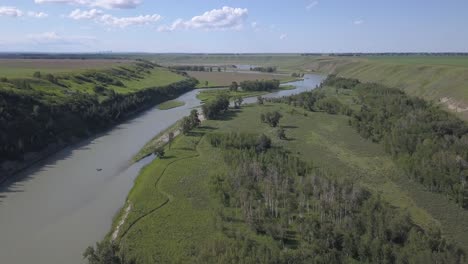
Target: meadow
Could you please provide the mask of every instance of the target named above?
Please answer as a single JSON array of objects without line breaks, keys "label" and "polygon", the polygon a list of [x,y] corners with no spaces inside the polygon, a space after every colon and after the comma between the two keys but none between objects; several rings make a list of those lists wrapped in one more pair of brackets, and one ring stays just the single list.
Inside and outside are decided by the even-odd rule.
[{"label": "meadow", "polygon": [[[212,193],[211,185],[212,177],[226,170],[220,150],[210,145],[207,139],[208,134],[227,132],[263,133],[272,139],[273,145],[282,147],[317,167],[348,179],[380,196],[386,201],[403,213],[408,215],[414,223],[426,229],[440,227],[445,235],[466,249],[468,244],[467,213],[449,202],[443,194],[430,193],[408,181],[406,177],[396,166],[380,145],[364,139],[348,124],[348,117],[341,115],[332,115],[321,112],[311,112],[285,104],[267,103],[263,105],[246,105],[237,110],[231,110],[220,120],[208,120],[203,122],[202,126],[188,134],[177,137],[170,147],[166,145],[164,158],[155,160],[142,171],[128,197],[128,203],[133,207],[118,239],[123,249],[142,263],[163,262],[187,262],[201,250],[206,243],[222,236],[217,228],[216,213],[220,203]],[[260,114],[269,111],[279,111],[283,116],[279,124],[286,131],[286,140],[277,139],[277,129],[260,122]],[[352,102],[353,94],[341,92],[336,95],[335,89],[326,89],[330,96],[337,95],[342,102]],[[253,236],[267,244],[275,243],[262,236]],[[243,227],[239,224],[234,224],[238,229]]]},{"label": "meadow", "polygon": [[128,65],[135,62],[131,60],[95,59],[23,59],[0,59],[0,77],[17,78],[32,77],[35,71],[39,71],[46,73],[50,73],[54,74],[59,73],[67,73],[91,70],[99,70],[115,67],[122,65]]}]

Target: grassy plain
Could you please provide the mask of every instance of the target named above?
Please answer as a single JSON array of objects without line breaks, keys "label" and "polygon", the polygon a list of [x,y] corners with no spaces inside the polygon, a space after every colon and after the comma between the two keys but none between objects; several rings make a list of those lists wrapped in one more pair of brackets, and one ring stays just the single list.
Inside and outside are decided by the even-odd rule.
[{"label": "grassy plain", "polygon": [[[415,223],[425,228],[440,226],[445,235],[459,243],[463,248],[468,248],[468,214],[450,202],[442,195],[427,192],[409,181],[394,164],[390,156],[384,153],[382,146],[363,139],[348,124],[348,117],[340,115],[331,115],[324,113],[310,112],[283,104],[274,104],[268,103],[263,106],[247,105],[238,110],[231,110],[223,120],[208,120],[190,134],[177,137],[171,148],[166,148],[166,157],[154,161],[142,171],[128,197],[128,201],[133,207],[119,237],[121,243],[131,256],[137,256],[140,263],[167,262],[186,262],[208,242],[222,235],[217,230],[213,221],[218,202],[210,193],[210,177],[226,169],[219,149],[213,148],[205,138],[207,133],[230,132],[264,133],[272,139],[274,145],[281,146],[317,166],[333,173],[338,177],[346,177],[380,195],[392,205],[407,213]],[[279,140],[276,136],[276,129],[260,122],[260,113],[277,110],[283,115],[280,124],[286,131],[287,140]],[[350,102],[353,95],[340,92],[337,96],[343,102]]]},{"label": "grassy plain", "polygon": [[[78,93],[82,93],[94,95],[98,95],[101,100],[109,96],[105,92],[97,93],[95,89],[98,85],[108,90],[123,94],[135,92],[146,88],[163,86],[183,80],[185,77],[175,73],[166,68],[158,67],[141,71],[135,65],[135,61],[95,60],[80,60],[76,59],[72,60],[53,59],[45,60],[19,60],[0,60],[0,77],[8,76],[6,82],[0,81],[0,89],[10,89],[19,92],[19,89],[15,89],[12,83],[19,82],[26,82],[31,87],[20,91],[29,92],[31,88],[33,91],[40,92],[44,98],[49,101],[58,101],[62,97],[66,97]],[[121,82],[121,85],[112,84],[99,82],[98,80],[92,80],[84,81],[85,76],[97,73],[107,78]],[[51,82],[44,77],[49,73],[54,75],[58,82]],[[37,71],[41,73],[41,78],[37,78],[33,77],[33,73]],[[127,75],[122,75],[115,71],[126,69]]]},{"label": "grassy plain", "polygon": [[118,66],[131,64],[134,61],[128,60],[95,59],[83,59],[85,60],[77,59],[0,59],[0,77],[15,78],[33,77],[34,72],[39,71],[42,73],[50,73],[54,74],[61,73],[79,72],[81,71],[105,69]]}]

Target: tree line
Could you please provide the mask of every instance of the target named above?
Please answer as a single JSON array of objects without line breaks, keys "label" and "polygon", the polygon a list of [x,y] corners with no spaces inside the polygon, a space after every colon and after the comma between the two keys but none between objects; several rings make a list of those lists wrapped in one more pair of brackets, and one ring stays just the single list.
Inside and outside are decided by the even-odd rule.
[{"label": "tree line", "polygon": [[[264,135],[238,133],[208,134],[208,140],[212,146],[220,150],[228,167],[225,172],[213,174],[211,181],[213,192],[223,206],[216,211],[215,224],[224,236],[208,243],[196,257],[199,263],[378,263],[462,263],[464,259],[464,252],[444,239],[438,230],[424,230],[412,223],[408,215],[399,212],[379,197],[338,175],[334,175],[323,169],[315,167],[281,148],[272,146],[270,140]],[[270,142],[267,147],[259,148],[262,137],[264,141]],[[239,222],[250,228],[239,227]]]},{"label": "tree line", "polygon": [[279,89],[280,84],[280,80],[258,80],[250,81],[252,80],[247,80],[246,81],[242,81],[239,85],[243,91],[270,91]]},{"label": "tree line", "polygon": [[185,79],[185,80],[162,87],[149,88],[128,94],[119,94],[113,93],[101,102],[96,96],[80,93],[57,100],[48,100],[43,93],[32,90],[12,90],[0,89],[0,139],[0,162],[7,160],[21,160],[26,152],[36,152],[42,150],[50,144],[55,143],[62,144],[71,141],[75,138],[85,137],[95,133],[119,122],[130,114],[137,112],[161,102],[174,98],[194,88],[198,81],[194,79]]},{"label": "tree line", "polygon": [[250,71],[254,71],[263,72],[272,73],[277,71],[277,67],[271,66],[267,66],[269,67],[252,67],[251,66]]},{"label": "tree line", "polygon": [[406,173],[410,178],[425,186],[429,191],[445,193],[455,202],[464,208],[468,208],[468,125],[456,116],[443,110],[438,106],[419,98],[409,96],[401,90],[374,83],[362,83],[355,79],[343,78],[331,75],[322,83],[321,87],[330,86],[345,89],[350,89],[357,94],[354,100],[360,107],[360,111],[353,111],[346,105],[340,102],[336,96],[328,96],[320,89],[291,96],[277,99],[263,99],[271,101],[287,103],[296,106],[302,107],[310,111],[325,111],[332,114],[345,114],[351,117],[350,123],[359,133],[363,137],[383,144],[386,151],[392,155],[397,163]]},{"label": "tree line", "polygon": [[[212,66],[194,65],[178,65],[176,66],[171,66],[168,68],[173,69],[179,71],[192,71],[211,72],[216,71],[220,72],[222,71],[222,67],[218,66],[217,67]],[[226,66],[224,66],[224,71],[226,71]]]}]

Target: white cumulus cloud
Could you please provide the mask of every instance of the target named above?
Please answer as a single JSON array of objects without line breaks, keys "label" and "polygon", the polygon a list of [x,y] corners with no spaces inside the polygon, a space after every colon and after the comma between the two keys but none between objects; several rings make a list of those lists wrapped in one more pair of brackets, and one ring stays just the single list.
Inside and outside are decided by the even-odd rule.
[{"label": "white cumulus cloud", "polygon": [[39,18],[43,18],[48,17],[48,14],[47,14],[43,12],[36,12],[30,11],[27,13],[29,17]]},{"label": "white cumulus cloud", "polygon": [[132,17],[115,17],[111,15],[104,15],[99,18],[100,22],[106,25],[120,27],[125,27],[133,25],[146,25],[157,22],[161,19],[161,16],[157,14],[152,14],[154,15],[143,15]]},{"label": "white cumulus cloud", "polygon": [[96,7],[110,9],[129,9],[134,8],[141,4],[143,0],[34,0],[35,3],[39,4],[52,3],[67,4],[78,5],[82,5],[90,7]]},{"label": "white cumulus cloud", "polygon": [[88,11],[77,9],[70,13],[68,17],[74,19],[74,20],[89,19],[95,19],[103,15],[103,12],[99,10],[95,9],[88,10]]},{"label": "white cumulus cloud", "polygon": [[22,16],[23,14],[23,12],[17,8],[16,7],[0,6],[0,16],[18,17]]},{"label": "white cumulus cloud", "polygon": [[92,20],[98,23],[100,23],[108,26],[125,28],[126,27],[134,25],[146,25],[158,22],[161,18],[161,16],[157,14],[147,15],[142,15],[131,17],[116,17],[105,13],[100,10],[96,9],[92,9],[87,11],[85,10],[76,9],[69,14],[68,17],[75,20]]},{"label": "white cumulus cloud", "polygon": [[165,25],[158,28],[159,31],[172,31],[180,29],[194,29],[217,30],[239,29],[243,27],[242,26],[248,15],[248,9],[229,7],[225,6],[220,9],[215,9],[208,11],[201,15],[193,17],[189,20],[178,19],[170,25]]}]

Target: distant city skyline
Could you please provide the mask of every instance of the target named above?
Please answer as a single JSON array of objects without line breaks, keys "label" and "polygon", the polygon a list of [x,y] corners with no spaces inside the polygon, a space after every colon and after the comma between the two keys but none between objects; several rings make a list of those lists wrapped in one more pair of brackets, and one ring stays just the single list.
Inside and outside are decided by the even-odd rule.
[{"label": "distant city skyline", "polygon": [[468,15],[468,1],[455,0],[449,1],[404,1],[400,0],[386,1],[358,0],[354,1],[320,0],[267,1],[263,0],[206,0],[202,1],[186,0],[174,1],[124,0],[1,0],[0,5],[0,52],[104,52],[199,53],[332,53],[355,52],[369,53],[376,52],[468,52]]}]

